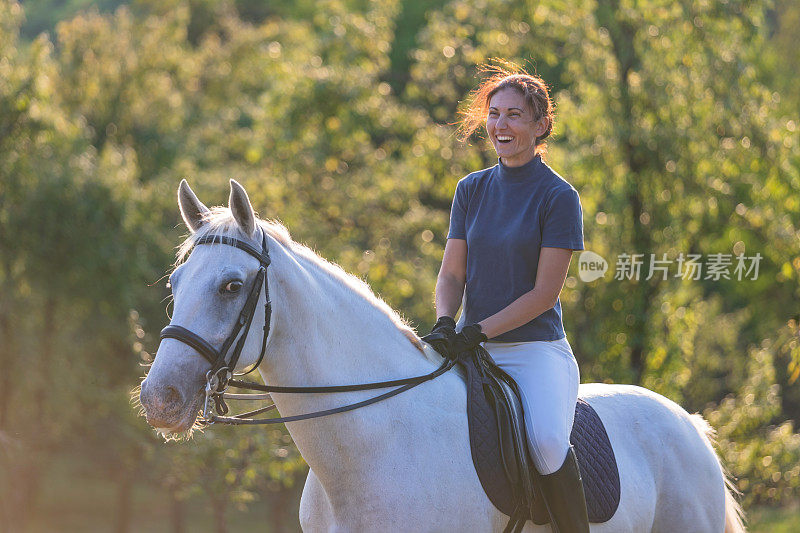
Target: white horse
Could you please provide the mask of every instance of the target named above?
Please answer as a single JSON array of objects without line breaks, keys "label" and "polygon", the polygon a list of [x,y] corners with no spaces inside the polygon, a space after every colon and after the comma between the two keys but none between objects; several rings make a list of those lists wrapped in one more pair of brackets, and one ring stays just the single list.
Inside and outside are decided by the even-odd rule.
[{"label": "white horse", "polygon": [[[468,439],[465,381],[462,374],[452,371],[389,399],[363,408],[326,417],[287,423],[291,436],[310,467],[300,505],[300,524],[306,532],[502,532],[508,518],[496,509],[484,493],[472,462]],[[244,189],[232,180],[229,208],[207,209],[183,180],[178,191],[180,211],[192,233],[180,250],[184,257],[198,239],[211,233],[237,237],[260,249],[264,234],[272,261],[266,275],[273,308],[265,358],[258,369],[266,384],[294,386],[344,385],[403,378],[429,373],[441,365],[441,356],[423,344],[399,316],[361,281],[292,240],[283,226],[257,219]],[[621,502],[611,521],[591,525],[591,532],[744,532],[740,509],[726,484],[726,477],[709,439],[712,430],[699,415],[691,415],[669,399],[643,388],[623,385],[584,384],[579,393],[601,416],[615,451],[621,482]],[[172,323],[187,328],[219,347],[232,329],[260,264],[251,255],[228,245],[197,246],[170,277],[175,301]],[[142,385],[140,397],[148,422],[166,436],[190,431],[198,415],[209,363],[187,344],[168,338],[161,343],[152,367]],[[353,403],[375,395],[375,390],[334,394],[273,394],[273,400],[284,417]],[[261,347],[264,306],[259,304],[237,370],[255,364]],[[549,527],[527,523],[524,532],[549,531]]]}]

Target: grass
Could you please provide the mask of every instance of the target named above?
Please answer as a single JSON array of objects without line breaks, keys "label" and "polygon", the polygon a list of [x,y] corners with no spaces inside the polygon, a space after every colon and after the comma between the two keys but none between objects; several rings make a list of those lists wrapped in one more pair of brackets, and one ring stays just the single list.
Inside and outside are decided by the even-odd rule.
[{"label": "grass", "polygon": [[[48,532],[71,533],[107,533],[115,530],[115,488],[104,483],[82,485],[60,495],[57,499],[42,502],[28,529],[30,533]],[[130,528],[130,532],[172,533],[169,513],[168,498],[165,492],[144,486],[139,486],[134,489]],[[229,510],[226,521],[229,532],[248,531],[259,531],[267,533],[272,531],[266,505],[254,502],[247,511],[237,511],[234,506]],[[187,501],[185,531],[198,532],[214,532],[214,520],[210,510],[201,498],[193,498]]]},{"label": "grass", "polygon": [[[117,486],[113,479],[99,475],[88,475],[84,468],[58,461],[49,472],[44,482],[37,506],[28,523],[27,533],[107,533],[115,530],[117,507]],[[167,492],[143,481],[133,484],[130,532],[172,533],[170,518],[170,500]],[[245,531],[273,532],[268,504],[262,501],[254,501],[242,512],[232,505],[227,511],[226,524],[230,533]],[[185,505],[185,531],[202,533],[215,531],[213,515],[206,499],[198,496],[188,499]]]},{"label": "grass", "polygon": [[762,506],[751,509],[748,514],[747,530],[751,533],[795,533],[800,532],[800,502],[793,505],[779,508]]},{"label": "grass", "polygon": [[[50,532],[69,533],[103,533],[113,531],[115,522],[117,487],[113,480],[99,475],[88,475],[86,469],[69,463],[56,462],[45,481],[36,511],[30,522],[28,533]],[[141,481],[134,486],[132,497],[131,532],[171,533],[169,498],[165,492]],[[747,510],[747,530],[751,533],[800,533],[800,501],[793,505],[780,508],[761,506]],[[271,533],[273,529],[268,505],[264,502],[255,501],[243,512],[231,506],[226,521],[229,532],[256,531]],[[202,533],[215,531],[212,513],[203,498],[195,497],[186,502],[186,531]]]}]

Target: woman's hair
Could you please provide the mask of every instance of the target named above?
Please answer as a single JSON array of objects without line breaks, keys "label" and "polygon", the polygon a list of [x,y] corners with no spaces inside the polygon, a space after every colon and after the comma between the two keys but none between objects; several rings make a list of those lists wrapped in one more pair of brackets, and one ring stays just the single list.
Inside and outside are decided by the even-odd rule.
[{"label": "woman's hair", "polygon": [[544,134],[536,139],[536,154],[546,153],[546,144],[543,140],[550,135],[554,121],[554,107],[549,95],[549,90],[547,85],[541,77],[529,74],[522,68],[512,63],[505,61],[500,61],[500,65],[483,64],[479,68],[479,73],[485,76],[483,80],[477,88],[471,92],[461,113],[463,116],[459,123],[458,131],[462,140],[466,140],[485,122],[491,99],[496,93],[502,89],[510,87],[519,91],[532,111],[534,122],[546,116],[549,124]]}]

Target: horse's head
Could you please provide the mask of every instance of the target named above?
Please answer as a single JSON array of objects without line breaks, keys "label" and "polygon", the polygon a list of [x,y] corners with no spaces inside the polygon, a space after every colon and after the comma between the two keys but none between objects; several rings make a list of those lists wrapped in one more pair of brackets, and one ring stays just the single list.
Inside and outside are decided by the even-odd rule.
[{"label": "horse's head", "polygon": [[[193,246],[208,235],[231,237],[258,251],[266,241],[245,190],[232,179],[229,207],[210,210],[196,196],[184,179],[178,190],[178,203],[183,218],[192,234],[181,249],[182,254],[189,256],[175,268],[169,279],[174,299],[174,309],[171,324],[199,337],[214,349],[220,351],[234,330],[248,297],[257,300],[249,333],[242,328],[240,337],[246,336],[237,365],[237,371],[256,363],[261,352],[265,317],[265,292],[251,295],[263,278],[257,279],[263,264],[252,254],[234,246],[217,245]],[[208,355],[203,356],[194,343],[174,338],[163,338],[151,368],[141,386],[140,400],[148,422],[167,436],[193,428],[205,397],[206,375],[212,366]],[[235,338],[226,356],[228,362],[239,338]]]}]

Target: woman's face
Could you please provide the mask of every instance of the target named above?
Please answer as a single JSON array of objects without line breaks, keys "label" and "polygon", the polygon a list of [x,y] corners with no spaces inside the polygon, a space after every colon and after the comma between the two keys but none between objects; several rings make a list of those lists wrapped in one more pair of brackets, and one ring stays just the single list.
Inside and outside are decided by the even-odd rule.
[{"label": "woman's face", "polygon": [[522,93],[513,87],[507,87],[500,90],[491,97],[486,122],[487,133],[502,163],[507,166],[521,166],[533,159],[536,153],[536,140],[537,136],[543,135],[546,129],[546,121],[545,117],[535,122],[532,109],[528,106]]}]

